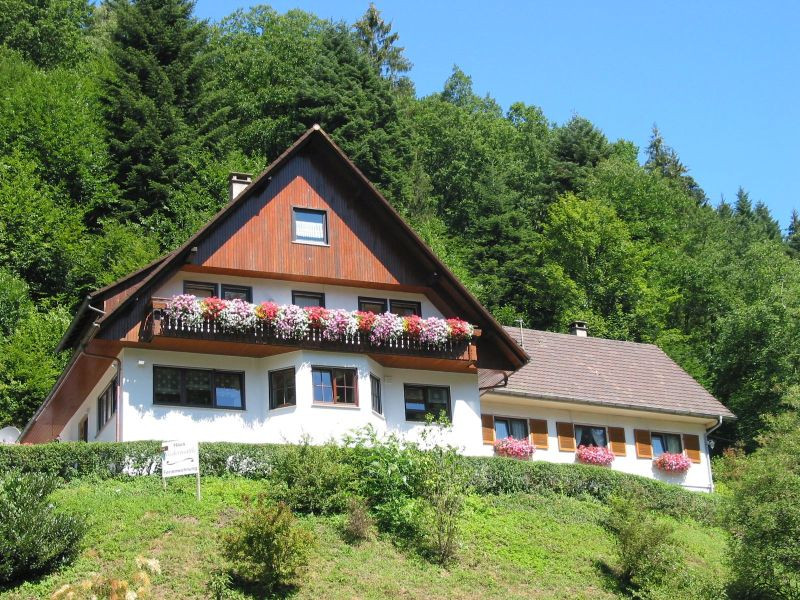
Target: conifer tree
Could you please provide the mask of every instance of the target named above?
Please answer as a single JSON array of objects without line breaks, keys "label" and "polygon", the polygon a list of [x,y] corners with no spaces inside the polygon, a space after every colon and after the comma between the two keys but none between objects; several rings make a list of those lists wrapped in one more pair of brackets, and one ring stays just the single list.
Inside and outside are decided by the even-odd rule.
[{"label": "conifer tree", "polygon": [[752,207],[752,203],[749,197],[749,193],[740,186],[737,191],[736,196],[736,201],[734,207],[735,214],[738,216],[748,220],[752,218],[753,214]]},{"label": "conifer tree", "polygon": [[408,78],[402,75],[411,69],[411,63],[403,54],[404,48],[396,45],[399,37],[397,33],[392,33],[392,24],[384,20],[373,2],[365,13],[353,26],[356,41],[359,47],[365,54],[381,76],[389,80],[394,86],[409,91],[413,91],[413,85]]},{"label": "conifer tree", "polygon": [[787,233],[786,241],[792,251],[800,255],[800,215],[796,209],[793,209],[790,220]]},{"label": "conifer tree", "polygon": [[190,127],[196,119],[195,113],[204,80],[203,48],[206,42],[206,26],[192,17],[193,2],[186,0],[114,0],[112,7],[116,21],[111,33],[109,54],[112,62],[112,73],[104,82],[104,111],[108,128],[110,152],[116,167],[116,181],[122,193],[122,212],[135,220],[141,220],[165,206],[171,187],[186,178],[184,164],[197,140]]},{"label": "conifer tree", "polygon": [[675,150],[666,144],[657,126],[653,125],[651,137],[647,151],[647,160],[645,164],[645,169],[659,174],[668,179],[678,182],[696,201],[700,205],[705,205],[708,201],[704,191],[700,187],[698,183],[688,173],[688,169],[680,160]]}]

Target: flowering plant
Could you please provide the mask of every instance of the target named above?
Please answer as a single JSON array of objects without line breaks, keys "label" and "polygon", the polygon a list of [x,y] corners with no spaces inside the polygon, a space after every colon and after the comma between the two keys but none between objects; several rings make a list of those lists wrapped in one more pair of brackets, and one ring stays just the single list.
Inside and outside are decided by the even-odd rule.
[{"label": "flowering plant", "polygon": [[278,336],[287,339],[303,339],[312,327],[321,332],[323,340],[335,341],[361,333],[369,335],[370,342],[374,345],[385,345],[405,335],[426,344],[438,347],[452,341],[467,341],[474,335],[474,326],[459,319],[422,318],[416,315],[402,317],[392,313],[377,314],[369,312],[313,307],[302,308],[295,305],[278,305],[273,302],[263,302],[257,305],[251,304],[240,299],[226,300],[215,297],[199,299],[192,295],[177,295],[168,301],[164,309],[165,316],[174,319],[178,319],[191,326],[200,325],[204,320],[218,323],[222,330],[228,332],[250,332],[259,321],[273,327]]},{"label": "flowering plant", "polygon": [[527,459],[535,452],[535,448],[526,440],[516,439],[510,436],[496,441],[494,445],[495,451],[498,455],[512,458],[523,459]]},{"label": "flowering plant", "polygon": [[671,473],[684,473],[690,468],[691,464],[690,460],[681,453],[668,453],[666,452],[655,458],[653,462],[655,467],[663,471]]},{"label": "flowering plant", "polygon": [[580,462],[600,466],[608,466],[614,461],[614,456],[608,448],[601,446],[590,446],[580,445],[577,449],[576,454]]}]

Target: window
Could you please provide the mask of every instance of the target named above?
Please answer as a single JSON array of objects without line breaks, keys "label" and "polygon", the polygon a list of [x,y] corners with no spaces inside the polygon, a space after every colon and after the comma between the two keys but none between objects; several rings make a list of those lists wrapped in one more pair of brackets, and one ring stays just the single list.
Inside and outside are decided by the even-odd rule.
[{"label": "window", "polygon": [[406,421],[425,421],[427,415],[431,414],[434,418],[438,418],[443,411],[449,419],[451,418],[450,397],[450,392],[449,387],[441,387],[413,385],[406,385],[404,389]]},{"label": "window", "polygon": [[313,367],[312,371],[313,403],[336,404],[344,404],[357,405],[356,382],[356,369]]},{"label": "window", "polygon": [[372,410],[377,413],[382,415],[383,413],[382,407],[381,384],[381,380],[377,377],[371,374],[370,377],[372,401]]},{"label": "window", "polygon": [[410,316],[414,315],[421,316],[421,303],[412,301],[407,301],[391,300],[391,313],[401,316]]},{"label": "window", "polygon": [[252,288],[247,286],[240,286],[223,284],[221,287],[221,298],[225,300],[231,300],[238,299],[247,302],[252,302]]},{"label": "window", "polygon": [[328,244],[327,225],[327,212],[320,210],[307,209],[299,208],[293,208],[293,241],[302,243],[321,244]]},{"label": "window", "polygon": [[292,304],[302,307],[325,307],[325,295],[322,293],[312,292],[292,291]]},{"label": "window", "polygon": [[78,440],[81,441],[88,442],[88,414],[79,422],[78,429]]},{"label": "window", "polygon": [[270,409],[280,408],[286,406],[291,406],[296,404],[295,386],[295,368],[286,369],[270,372],[269,376],[270,394]]},{"label": "window", "polygon": [[116,410],[116,380],[113,380],[107,387],[102,394],[98,397],[97,406],[98,423],[97,428],[98,433],[113,416]]},{"label": "window", "polygon": [[681,439],[681,436],[677,434],[663,433],[651,433],[651,438],[652,452],[654,457],[657,457],[666,452],[669,453],[681,454],[683,451]]},{"label": "window", "polygon": [[575,425],[574,428],[576,442],[578,446],[588,446],[607,447],[607,435],[606,428],[602,427],[581,425]]},{"label": "window", "polygon": [[386,299],[374,298],[359,297],[358,302],[358,310],[365,312],[372,312],[376,314],[379,314],[387,312],[387,303]]},{"label": "window", "polygon": [[528,440],[528,424],[526,419],[517,419],[498,417],[494,417],[495,435],[497,440],[505,439],[509,437],[519,440]]},{"label": "window", "polygon": [[239,372],[154,366],[154,404],[167,405],[179,405],[233,409],[244,409],[244,373]]},{"label": "window", "polygon": [[217,283],[183,281],[183,293],[193,295],[199,298],[205,298],[215,296],[217,296]]}]

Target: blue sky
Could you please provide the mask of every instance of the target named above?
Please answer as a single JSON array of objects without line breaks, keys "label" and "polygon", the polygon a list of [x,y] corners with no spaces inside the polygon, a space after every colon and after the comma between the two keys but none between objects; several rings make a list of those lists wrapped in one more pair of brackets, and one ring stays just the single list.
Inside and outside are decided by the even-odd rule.
[{"label": "blue sky", "polygon": [[[657,123],[668,144],[672,145],[715,205],[723,194],[731,202],[739,185],[749,191],[753,200],[763,200],[785,227],[793,207],[800,207],[795,181],[800,172],[800,2],[683,1],[661,2],[508,2],[379,0],[375,4],[392,24],[414,66],[410,74],[420,96],[439,91],[455,63],[471,76],[476,93],[494,96],[505,109],[516,100],[540,106],[550,120],[562,123],[577,113],[590,119],[612,139],[624,138],[646,147],[652,124]],[[269,3],[280,12],[297,7],[327,18],[352,23],[367,9],[368,1],[281,0]],[[198,0],[196,15],[216,20],[249,3]]]}]

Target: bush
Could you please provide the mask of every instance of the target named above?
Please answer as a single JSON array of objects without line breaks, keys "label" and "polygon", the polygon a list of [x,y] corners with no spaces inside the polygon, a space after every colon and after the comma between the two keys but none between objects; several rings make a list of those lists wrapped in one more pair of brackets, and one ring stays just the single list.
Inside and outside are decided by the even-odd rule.
[{"label": "bush", "polygon": [[731,497],[727,500],[726,523],[731,533],[731,566],[735,577],[734,592],[735,597],[755,598],[800,599],[800,490],[800,411],[800,388],[792,391],[792,410],[780,416],[769,418],[767,431],[760,439],[761,447],[746,459],[739,479],[731,481]]},{"label": "bush", "polygon": [[56,486],[55,479],[43,474],[23,474],[11,471],[0,478],[0,583],[4,584],[24,580],[50,572],[62,565],[69,563],[77,556],[86,527],[83,518],[56,510],[48,500]]},{"label": "bush", "polygon": [[354,476],[353,469],[348,463],[346,450],[333,444],[327,444],[323,446],[314,446],[306,442],[298,446],[284,446],[274,454],[272,468],[269,478],[271,483],[269,494],[273,499],[285,502],[294,510],[305,513],[326,514],[343,512],[352,493]]},{"label": "bush", "polygon": [[640,592],[646,592],[659,587],[679,571],[681,554],[673,537],[674,525],[645,511],[634,501],[615,496],[611,501],[611,509],[607,524],[616,538],[619,576],[627,585]]},{"label": "bush", "polygon": [[343,529],[344,536],[347,541],[351,543],[359,543],[370,538],[374,521],[369,512],[369,508],[362,498],[353,497],[348,501],[346,517]]},{"label": "bush", "polygon": [[235,575],[246,583],[258,585],[263,592],[270,593],[294,585],[302,569],[306,566],[313,539],[312,534],[299,525],[288,506],[281,502],[274,504],[263,494],[253,499],[247,499],[245,508],[232,524],[223,539],[223,555],[229,562]]}]

